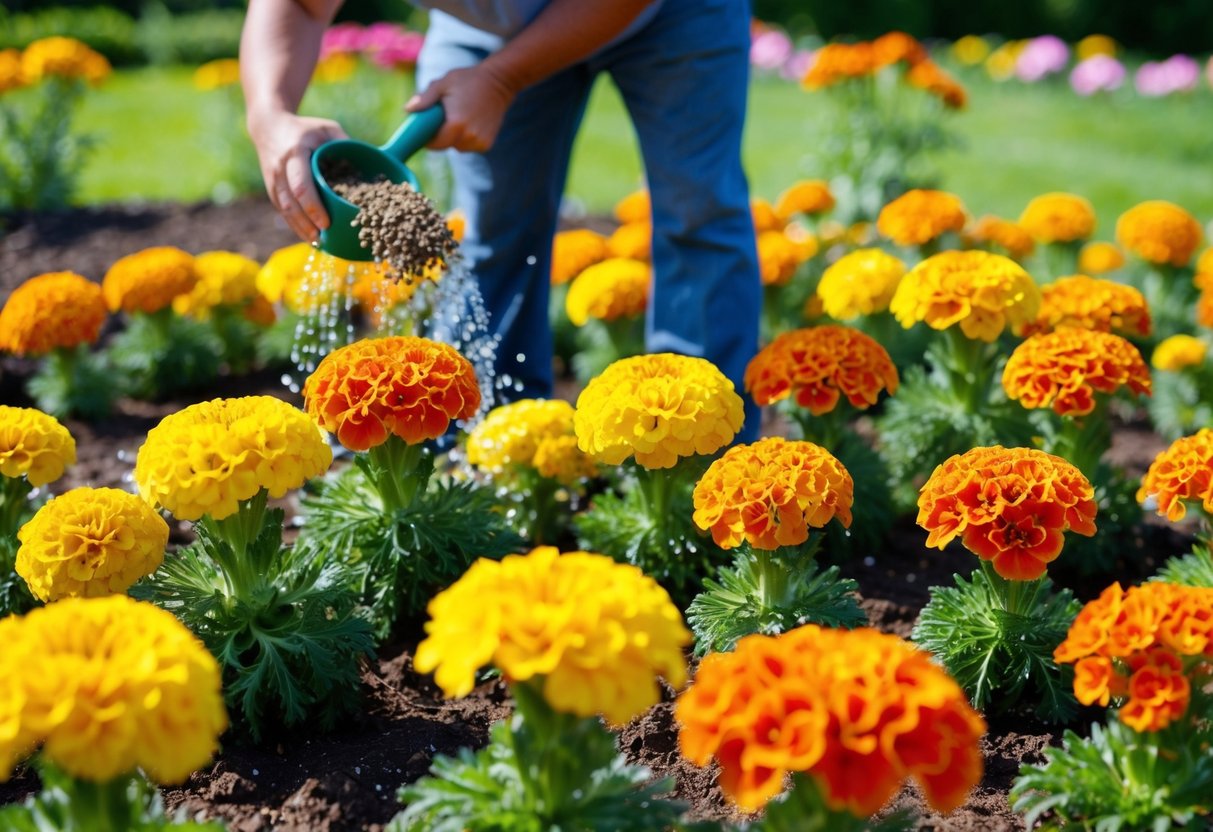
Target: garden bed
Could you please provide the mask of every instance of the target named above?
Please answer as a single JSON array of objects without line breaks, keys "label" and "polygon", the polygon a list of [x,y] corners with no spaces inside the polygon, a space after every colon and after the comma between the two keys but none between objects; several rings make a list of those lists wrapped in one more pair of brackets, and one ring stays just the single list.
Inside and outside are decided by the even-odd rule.
[{"label": "garden bed", "polygon": [[[413,621],[399,641],[384,646],[363,673],[364,711],[327,735],[283,734],[254,749],[232,739],[214,764],[167,794],[168,803],[196,815],[224,817],[234,831],[379,829],[397,810],[395,790],[425,774],[434,756],[487,742],[488,726],[510,713],[505,687],[499,682],[482,683],[468,699],[447,702],[428,678],[412,671],[411,653],[420,636],[420,621]],[[0,239],[0,300],[24,279],[43,272],[73,270],[97,281],[115,259],[150,244],[179,246],[195,253],[213,249],[234,250],[261,260],[294,238],[263,200],[246,200],[223,206],[208,204],[91,208],[44,215],[15,216],[0,221],[10,232]],[[932,585],[950,583],[952,573],[972,570],[973,556],[957,547],[943,553],[923,548],[925,532],[904,519],[880,549],[843,565],[844,573],[857,581],[873,626],[906,637]],[[275,372],[261,372],[157,404],[121,400],[113,417],[97,423],[67,422],[79,450],[79,460],[54,487],[57,492],[81,485],[127,487],[134,456],[147,431],[165,415],[193,402],[220,396],[269,394],[291,399]],[[1040,762],[1042,750],[1060,734],[1062,726],[1044,725],[1029,713],[992,718],[985,746],[987,773],[965,807],[946,818],[924,813],[923,828],[967,830],[1021,829],[1022,821],[1009,811],[1006,794],[1021,763]],[[671,706],[668,700],[623,730],[620,746],[630,759],[677,778],[677,796],[693,804],[695,817],[721,817],[730,814],[711,774],[680,760]],[[1151,574],[1167,556],[1185,551],[1189,540],[1169,527],[1147,521],[1138,538],[1128,541],[1115,573],[1126,586]],[[1117,427],[1112,450],[1113,460],[1138,477],[1165,443],[1146,428],[1136,424]],[[0,375],[0,398],[7,404],[28,405],[22,382],[32,365],[8,358]],[[1065,573],[1064,557],[1051,574],[1086,600],[1105,584]],[[32,775],[25,774],[0,788],[0,801],[16,800],[33,789]],[[1102,717],[1102,709],[1079,714],[1076,728]],[[177,543],[188,538],[187,523],[172,532]],[[898,802],[916,802],[908,791]]]}]

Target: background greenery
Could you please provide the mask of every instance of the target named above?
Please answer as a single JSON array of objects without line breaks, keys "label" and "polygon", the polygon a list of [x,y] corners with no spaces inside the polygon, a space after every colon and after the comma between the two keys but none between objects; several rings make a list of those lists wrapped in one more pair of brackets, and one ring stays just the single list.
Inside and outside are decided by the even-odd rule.
[{"label": "background greenery", "polygon": [[[1173,200],[1206,219],[1213,216],[1213,135],[1192,109],[1210,105],[1208,91],[1162,99],[1143,99],[1129,90],[1090,99],[1077,97],[1063,82],[1031,84],[990,82],[978,71],[961,76],[970,89],[970,107],[948,119],[962,143],[936,159],[941,185],[958,193],[974,215],[989,212],[1015,217],[1031,197],[1047,190],[1068,189],[1090,197],[1100,213],[1101,236],[1109,237],[1117,214],[1148,197]],[[116,72],[103,88],[86,97],[77,126],[98,136],[97,156],[84,168],[82,201],[97,202],[136,198],[193,200],[226,195],[215,188],[225,177],[223,149],[233,141],[244,142],[236,90],[195,91],[189,68],[135,69]],[[831,176],[815,164],[814,149],[833,122],[829,96],[804,92],[796,84],[765,76],[754,80],[746,136],[746,161],[755,195],[773,198],[798,176]],[[568,191],[571,206],[601,213],[641,182],[641,167],[630,123],[614,88],[605,79],[597,85],[576,150]],[[374,141],[386,138],[410,89],[409,76],[365,69],[349,84],[312,88],[304,109],[337,116],[357,135]],[[360,119],[352,124],[354,102]]]}]

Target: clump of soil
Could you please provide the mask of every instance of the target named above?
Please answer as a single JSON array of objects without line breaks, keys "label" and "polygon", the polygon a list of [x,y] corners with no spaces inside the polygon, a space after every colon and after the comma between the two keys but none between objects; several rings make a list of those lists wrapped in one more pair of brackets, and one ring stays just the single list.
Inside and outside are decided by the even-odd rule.
[{"label": "clump of soil", "polygon": [[369,247],[376,259],[387,263],[402,276],[419,275],[432,266],[443,266],[456,247],[456,243],[442,215],[431,200],[407,183],[393,183],[383,179],[367,182],[334,169],[335,176],[325,175],[334,191],[360,209],[355,219],[359,227],[359,238],[363,245]]}]

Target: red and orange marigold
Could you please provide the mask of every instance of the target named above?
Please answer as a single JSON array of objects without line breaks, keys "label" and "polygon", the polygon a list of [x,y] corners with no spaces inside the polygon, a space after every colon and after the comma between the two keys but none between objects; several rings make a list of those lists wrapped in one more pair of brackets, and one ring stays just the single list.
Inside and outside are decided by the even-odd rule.
[{"label": "red and orange marigold", "polygon": [[824,325],[785,332],[761,350],[747,366],[744,378],[745,387],[759,406],[766,406],[790,397],[816,416],[832,411],[842,395],[855,407],[864,409],[876,403],[881,392],[895,393],[899,385],[897,370],[886,350],[871,337],[855,329],[838,325]]},{"label": "red and orange marigold", "polygon": [[1155,458],[1148,470],[1136,495],[1139,502],[1143,503],[1149,498],[1154,498],[1157,504],[1157,513],[1171,521],[1181,520],[1186,514],[1186,502],[1200,502],[1206,514],[1213,516],[1213,430],[1205,428],[1192,435],[1178,439]]},{"label": "red and orange marigold", "polygon": [[1124,701],[1118,713],[1123,723],[1140,732],[1161,730],[1184,716],[1190,701],[1193,677],[1207,680],[1213,671],[1213,589],[1152,582],[1125,590],[1116,582],[1082,609],[1071,626],[1066,639],[1053,651],[1056,662],[1075,664],[1074,694],[1083,705],[1108,705],[1113,698]]},{"label": "red and orange marigold", "polygon": [[1059,457],[1031,448],[978,447],[948,459],[936,468],[919,493],[917,524],[928,531],[927,546],[942,549],[958,537],[970,552],[991,563],[997,573],[1007,580],[1035,580],[1044,574],[1047,567],[1061,552],[1065,530],[1088,536],[1094,535],[1097,505],[1090,481],[1074,466]]},{"label": "red and orange marigold", "polygon": [[748,445],[739,445],[731,448],[708,468],[694,490],[694,522],[702,529],[710,531],[717,545],[729,550],[746,541],[755,549],[771,550],[784,546],[795,546],[807,541],[811,528],[820,528],[836,517],[845,528],[851,526],[854,483],[847,469],[827,450],[813,443],[769,437]]},{"label": "red and orange marigold", "polygon": [[1123,337],[1111,333],[1075,328],[1063,328],[1050,333],[1032,336],[1016,347],[1005,366],[1002,378],[1003,387],[1009,398],[1017,400],[1026,408],[1033,409],[1050,407],[1061,416],[1079,416],[1091,413],[1096,404],[1095,392],[1112,394],[1124,387],[1137,394],[1150,395],[1153,387],[1149,369],[1137,348]]},{"label": "red and orange marigold", "polygon": [[987,727],[958,684],[924,652],[891,635],[870,629],[834,630],[808,625],[776,636],[754,635],[741,639],[732,653],[711,653],[700,664],[690,687],[678,698],[675,708],[681,753],[696,765],[707,766],[714,757],[720,765],[719,783],[726,795],[745,811],[757,811],[782,790],[788,772],[805,772],[817,782],[830,807],[866,817],[880,809],[900,788],[904,780],[914,778],[930,806],[945,813],[961,805],[981,778],[983,763],[979,743]]},{"label": "red and orange marigold", "polygon": [[1146,300],[1138,289],[1118,282],[1079,274],[1060,278],[1042,287],[1040,310],[1036,320],[1017,330],[1017,334],[1026,335],[1048,332],[1065,327],[1072,327],[1146,337],[1152,332],[1152,321]]},{"label": "red and orange marigold", "polygon": [[934,240],[948,231],[962,231],[966,222],[965,209],[960,199],[953,194],[939,190],[915,189],[908,192],[890,202],[883,207],[877,219],[877,227],[880,233],[898,245],[907,246],[922,245]]},{"label": "red and orange marigold", "polygon": [[72,272],[56,272],[39,275],[26,281],[12,291],[0,312],[0,349],[19,355],[41,355],[57,348],[69,349],[96,341],[108,313],[100,285]]},{"label": "red and orange marigold", "polygon": [[450,346],[424,338],[409,336],[363,339],[326,355],[304,386],[306,411],[326,430],[335,434],[343,445],[353,451],[365,451],[386,441],[393,433],[411,445],[444,435],[453,420],[472,418],[480,407],[481,392],[471,363]]}]

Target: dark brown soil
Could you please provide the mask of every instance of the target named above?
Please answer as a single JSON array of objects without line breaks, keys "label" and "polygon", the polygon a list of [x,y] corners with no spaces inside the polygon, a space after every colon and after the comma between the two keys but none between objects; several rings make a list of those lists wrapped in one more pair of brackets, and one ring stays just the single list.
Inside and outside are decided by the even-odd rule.
[{"label": "dark brown soil", "polygon": [[[298,832],[380,829],[397,810],[395,790],[425,774],[435,755],[485,743],[489,725],[510,713],[505,688],[498,682],[482,683],[467,700],[445,702],[428,678],[412,672],[411,651],[419,633],[419,622],[410,622],[415,636],[384,647],[363,673],[364,712],[326,736],[300,730],[253,749],[229,737],[219,759],[180,788],[166,791],[167,802],[200,817],[222,817],[236,830]],[[148,245],[176,245],[193,252],[223,248],[261,258],[294,239],[265,202],[251,200],[220,207],[211,205],[101,208],[8,219],[11,234],[0,239],[0,303],[18,282],[44,271],[71,269],[97,280],[116,258]],[[881,550],[845,562],[844,573],[858,581],[873,626],[906,637],[932,586],[973,568],[972,556],[958,549],[940,552],[923,548],[924,533],[908,520],[902,520]],[[68,422],[78,444],[79,461],[54,488],[60,490],[82,485],[127,485],[135,454],[147,430],[163,416],[187,404],[220,395],[271,394],[291,398],[272,373],[260,373],[158,404],[122,400],[114,417],[98,423]],[[946,818],[924,812],[920,828],[948,830],[1017,830],[1023,823],[1008,808],[1006,793],[1021,763],[1040,761],[1042,751],[1062,729],[1042,724],[1031,715],[1014,713],[991,720],[984,781],[964,807]],[[675,796],[691,803],[696,818],[734,817],[708,770],[699,770],[679,758],[671,705],[667,700],[621,731],[620,747],[630,759],[676,779]],[[1169,527],[1148,522],[1138,539],[1127,541],[1119,578],[1129,581],[1148,575],[1167,556],[1186,549],[1188,538]],[[1117,430],[1112,455],[1116,463],[1139,475],[1165,443],[1136,423]],[[28,405],[21,387],[32,365],[9,358],[0,375],[0,402]],[[0,802],[20,799],[36,787],[35,776],[24,772],[0,787]],[[1099,592],[1104,581],[1062,575],[1056,577],[1086,599]],[[923,809],[911,788],[895,801]],[[188,528],[174,529],[174,541],[188,540]]]}]

